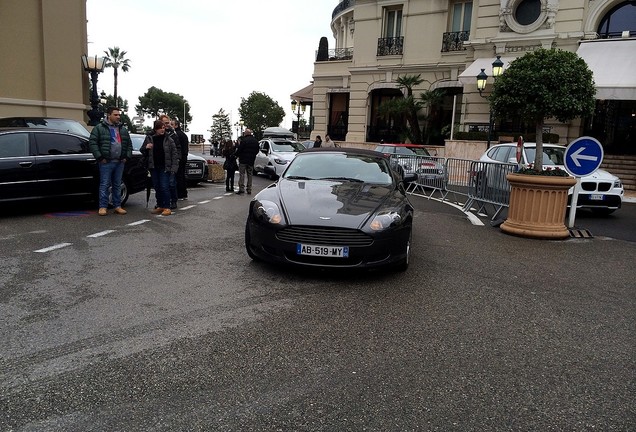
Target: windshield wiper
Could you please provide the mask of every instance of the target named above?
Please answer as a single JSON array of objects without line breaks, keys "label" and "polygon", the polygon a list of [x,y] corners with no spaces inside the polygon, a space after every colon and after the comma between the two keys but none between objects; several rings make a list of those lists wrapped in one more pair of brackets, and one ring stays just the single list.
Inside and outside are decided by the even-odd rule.
[{"label": "windshield wiper", "polygon": [[364,181],[359,179],[346,177],[324,177],[326,178],[321,178],[321,180],[339,180],[355,182],[364,182]]},{"label": "windshield wiper", "polygon": [[286,176],[285,179],[296,180],[313,180],[312,178],[301,176]]}]

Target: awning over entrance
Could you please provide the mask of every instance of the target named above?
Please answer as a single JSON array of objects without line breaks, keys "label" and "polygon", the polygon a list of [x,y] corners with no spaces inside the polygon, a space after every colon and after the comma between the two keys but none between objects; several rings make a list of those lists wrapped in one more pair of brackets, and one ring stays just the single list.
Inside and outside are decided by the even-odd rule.
[{"label": "awning over entrance", "polygon": [[596,98],[602,100],[608,99],[621,100],[636,100],[636,39],[604,39],[602,40],[582,41],[577,51],[578,55],[585,60],[593,75],[597,90]]},{"label": "awning over entrance", "polygon": [[313,83],[301,89],[290,95],[291,99],[295,100],[300,103],[309,103],[313,102]]},{"label": "awning over entrance", "polygon": [[446,89],[449,94],[457,94],[462,93],[463,89],[463,85],[460,81],[452,80],[447,80],[443,81],[437,81],[432,84],[430,88],[431,91],[439,89]]},{"label": "awning over entrance", "polygon": [[[458,76],[458,80],[463,84],[477,84],[477,76],[483,68],[488,77],[492,76],[492,63],[495,61],[496,57],[490,57],[488,58],[478,58],[472,63]],[[510,62],[517,57],[501,57],[501,59],[504,64],[504,72]]]}]

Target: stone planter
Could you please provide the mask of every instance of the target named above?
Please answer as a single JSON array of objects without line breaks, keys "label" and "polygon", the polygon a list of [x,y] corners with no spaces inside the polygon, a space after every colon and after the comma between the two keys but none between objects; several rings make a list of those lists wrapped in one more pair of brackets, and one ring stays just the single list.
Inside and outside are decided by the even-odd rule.
[{"label": "stone planter", "polygon": [[563,239],[569,237],[569,232],[565,224],[565,216],[568,198],[568,189],[576,184],[576,179],[572,177],[566,177],[527,175],[511,173],[507,175],[511,188],[508,216],[505,222],[500,226],[501,230],[509,234],[532,238],[553,239]]},{"label": "stone planter", "polygon": [[208,164],[208,181],[215,182],[221,182],[225,180],[225,172],[223,168],[223,165],[216,163],[218,164]]}]

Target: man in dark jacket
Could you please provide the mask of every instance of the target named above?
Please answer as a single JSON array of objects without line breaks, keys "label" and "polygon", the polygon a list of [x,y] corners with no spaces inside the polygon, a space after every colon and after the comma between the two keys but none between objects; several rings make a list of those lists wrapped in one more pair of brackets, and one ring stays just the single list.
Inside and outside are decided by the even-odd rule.
[{"label": "man in dark jacket", "polygon": [[[247,194],[251,194],[253,171],[255,159],[259,151],[259,142],[252,134],[251,129],[246,129],[243,136],[240,140],[236,153],[239,163],[239,190],[235,193],[243,194],[246,190]],[[245,185],[245,175],[247,172],[247,185]]]},{"label": "man in dark jacket", "polygon": [[179,169],[177,172],[176,182],[178,199],[187,199],[188,195],[186,180],[186,164],[189,151],[189,140],[186,134],[182,131],[180,121],[173,121],[174,125],[174,133],[178,136],[180,143],[181,158],[179,164]]},{"label": "man in dark jacket", "polygon": [[91,132],[89,140],[89,148],[98,163],[100,176],[98,201],[99,207],[98,215],[106,216],[109,198],[109,187],[112,191],[112,203],[116,214],[122,215],[128,213],[121,206],[121,185],[125,162],[132,157],[132,145],[129,133],[120,122],[121,115],[119,109],[115,107],[107,107],[107,118],[100,121]]}]

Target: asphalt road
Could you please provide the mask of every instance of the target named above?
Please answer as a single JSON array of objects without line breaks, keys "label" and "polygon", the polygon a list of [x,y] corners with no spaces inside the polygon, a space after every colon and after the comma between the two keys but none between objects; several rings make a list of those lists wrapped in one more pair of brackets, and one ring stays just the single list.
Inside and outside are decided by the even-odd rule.
[{"label": "asphalt road", "polygon": [[[52,430],[377,431],[635,430],[636,311],[635,276],[636,243],[606,236],[562,241],[538,241],[507,236],[491,225],[475,226],[457,209],[436,201],[413,197],[416,213],[412,264],[407,273],[292,271],[249,261],[242,243],[248,197],[225,194],[223,185],[207,184],[190,190],[190,197],[172,217],[149,216],[142,193],[131,197],[128,215],[100,217],[85,208],[39,208],[1,216],[0,227],[0,430]],[[254,189],[265,187],[267,180],[258,178]]]}]

